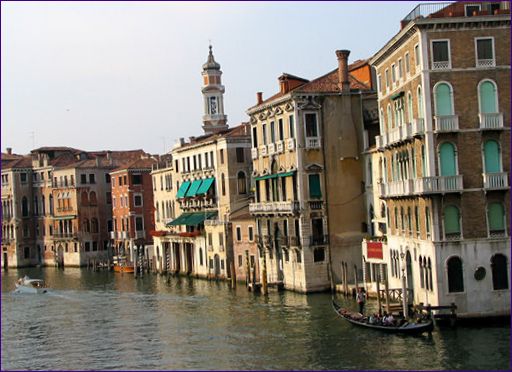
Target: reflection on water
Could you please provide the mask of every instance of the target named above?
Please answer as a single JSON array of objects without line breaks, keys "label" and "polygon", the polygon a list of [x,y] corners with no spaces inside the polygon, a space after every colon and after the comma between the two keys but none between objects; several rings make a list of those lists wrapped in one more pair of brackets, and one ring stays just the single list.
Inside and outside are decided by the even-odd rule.
[{"label": "reflection on water", "polygon": [[[509,365],[509,347],[510,333],[508,327],[442,329],[436,329],[431,336],[409,337],[383,334],[370,330],[356,328],[336,316],[332,310],[328,294],[303,295],[289,292],[273,293],[266,297],[247,292],[241,285],[233,291],[224,283],[150,275],[136,280],[132,275],[74,269],[59,270],[48,268],[15,270],[2,273],[2,369],[91,369],[216,369],[221,370],[238,369],[391,369],[507,369]],[[24,274],[44,279],[52,290],[46,295],[24,295],[11,293],[16,279]],[[349,300],[345,305],[354,306]]]}]

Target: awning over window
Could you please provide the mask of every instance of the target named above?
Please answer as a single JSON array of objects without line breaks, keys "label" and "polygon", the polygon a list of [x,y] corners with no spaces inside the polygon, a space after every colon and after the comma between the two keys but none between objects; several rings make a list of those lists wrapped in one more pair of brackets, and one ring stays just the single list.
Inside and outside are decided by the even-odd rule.
[{"label": "awning over window", "polygon": [[203,180],[199,188],[196,193],[198,195],[202,195],[206,194],[212,185],[215,180],[215,178],[211,177],[213,178],[207,178]]},{"label": "awning over window", "polygon": [[166,225],[167,227],[172,226],[185,225],[190,226],[194,226],[200,224],[205,220],[217,216],[217,211],[208,211],[210,212],[205,212],[183,213],[177,218]]},{"label": "awning over window", "polygon": [[177,193],[176,198],[183,198],[189,187],[191,183],[190,181],[186,181],[184,182],[183,182],[179,189]]},{"label": "awning over window", "polygon": [[202,182],[202,180],[194,180],[188,190],[185,195],[185,197],[192,197],[196,196],[198,190]]},{"label": "awning over window", "polygon": [[402,91],[400,92],[399,92],[395,94],[390,97],[392,99],[390,100],[395,100],[403,96],[404,96],[405,93]]},{"label": "awning over window", "polygon": [[292,171],[290,172],[286,172],[282,173],[272,174],[254,178],[255,182],[256,181],[275,178],[280,177],[284,177],[293,175],[295,172],[296,171]]},{"label": "awning over window", "polygon": [[290,172],[280,173],[279,172],[278,177],[282,177],[293,176],[293,175],[295,172],[296,171],[292,171]]}]

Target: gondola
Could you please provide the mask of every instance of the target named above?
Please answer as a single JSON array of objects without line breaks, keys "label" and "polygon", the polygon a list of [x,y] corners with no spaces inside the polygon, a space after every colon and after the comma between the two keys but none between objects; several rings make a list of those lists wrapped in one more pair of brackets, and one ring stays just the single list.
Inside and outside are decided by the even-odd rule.
[{"label": "gondola", "polygon": [[352,313],[345,311],[332,299],[332,304],[335,311],[337,315],[351,323],[355,325],[390,333],[413,335],[415,334],[417,335],[426,332],[430,333],[433,329],[433,321],[430,319],[424,322],[420,323],[409,323],[407,322],[402,325],[398,326],[389,326],[385,325],[369,324],[367,321],[354,319],[351,317]]}]

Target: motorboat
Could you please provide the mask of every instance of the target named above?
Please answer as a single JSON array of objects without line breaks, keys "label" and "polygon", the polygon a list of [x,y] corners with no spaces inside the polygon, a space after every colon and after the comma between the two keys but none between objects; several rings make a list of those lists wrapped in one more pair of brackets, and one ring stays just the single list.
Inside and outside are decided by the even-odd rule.
[{"label": "motorboat", "polygon": [[19,293],[38,294],[42,294],[47,293],[48,289],[43,279],[32,279],[27,276],[24,277],[19,279],[16,283],[16,287],[15,292]]}]

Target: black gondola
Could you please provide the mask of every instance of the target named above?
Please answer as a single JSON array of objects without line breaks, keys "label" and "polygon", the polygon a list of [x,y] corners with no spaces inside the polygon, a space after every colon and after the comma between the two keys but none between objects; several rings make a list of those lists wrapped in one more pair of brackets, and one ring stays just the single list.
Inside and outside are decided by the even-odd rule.
[{"label": "black gondola", "polygon": [[370,324],[364,321],[351,318],[351,313],[343,309],[332,299],[332,304],[336,314],[346,320],[355,325],[378,330],[389,333],[407,334],[411,335],[416,334],[420,334],[426,332],[430,333],[433,329],[433,321],[430,319],[424,322],[420,323],[409,323],[407,322],[402,325],[398,326],[379,325],[375,324]]}]

